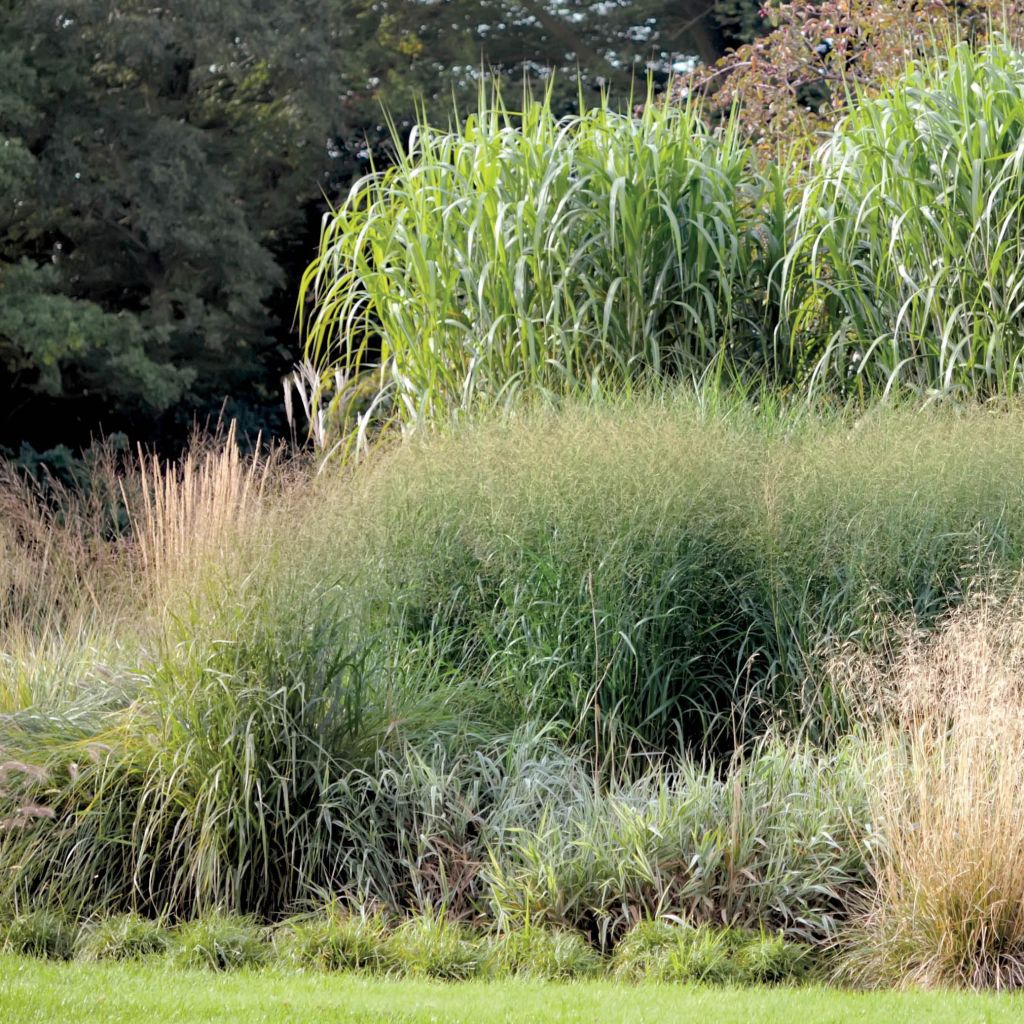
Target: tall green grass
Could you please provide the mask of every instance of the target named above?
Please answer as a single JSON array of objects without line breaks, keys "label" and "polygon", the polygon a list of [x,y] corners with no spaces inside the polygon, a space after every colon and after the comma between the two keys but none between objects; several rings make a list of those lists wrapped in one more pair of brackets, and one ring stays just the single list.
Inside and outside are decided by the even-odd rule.
[{"label": "tall green grass", "polygon": [[580,395],[603,387],[614,391],[651,377],[704,375],[710,367],[767,362],[777,304],[767,299],[770,272],[782,253],[785,218],[781,174],[758,172],[733,127],[711,132],[695,110],[648,101],[637,118],[617,113],[605,102],[574,117],[556,118],[549,94],[535,100],[526,94],[520,111],[511,110],[500,96],[481,96],[479,110],[450,132],[420,125],[392,168],[359,181],[339,209],[325,219],[319,255],[301,282],[308,357],[330,378],[337,367],[345,373],[334,397],[341,404],[353,397],[345,383],[359,370],[379,361],[382,400],[405,426],[443,418],[456,411],[509,405],[520,396]]},{"label": "tall green grass", "polygon": [[[876,98],[860,97],[807,168],[761,167],[741,142],[733,120],[711,132],[696,106],[673,107],[648,100],[638,118],[616,114],[605,104],[569,119],[555,119],[547,100],[524,99],[522,111],[512,112],[495,96],[458,127],[443,131],[422,124],[395,166],[358,183],[342,206],[325,221],[319,253],[302,282],[301,312],[310,363],[321,375],[321,409],[310,412],[322,443],[340,423],[370,423],[374,410],[408,427],[518,400],[628,391],[639,381],[684,377],[740,379],[868,399],[894,391],[929,396],[1006,394],[1018,389],[1024,334],[1024,288],[1019,270],[1024,146],[1024,57],[999,40],[977,51],[966,44],[932,53]],[[377,399],[367,403],[365,369],[376,374]],[[342,415],[324,418],[328,399]]]},{"label": "tall green grass", "polygon": [[405,447],[362,476],[351,506],[362,531],[361,552],[379,610],[402,633],[411,657],[425,657],[438,675],[468,678],[491,690],[510,712],[561,723],[563,734],[594,749],[633,743],[650,748],[727,746],[781,720],[825,736],[847,712],[822,670],[837,643],[882,648],[893,617],[911,617],[924,624],[994,572],[1014,579],[1024,552],[1023,477],[1016,469],[1018,411],[979,410],[922,414],[907,410],[847,419],[750,412],[744,404],[707,409],[683,398],[525,416]]},{"label": "tall green grass", "polygon": [[[85,666],[72,687],[12,686],[0,725],[0,898],[15,913],[53,906],[72,916],[131,911],[174,923],[213,911],[269,919],[325,903],[531,928],[547,920],[609,946],[638,918],[665,913],[818,939],[833,933],[874,877],[863,844],[869,840],[872,748],[838,740],[861,713],[866,673],[831,671],[837,649],[884,661],[909,627],[926,628],[976,589],[997,590],[1016,581],[1024,551],[1024,476],[1017,457],[1022,412],[1015,404],[831,413],[686,393],[517,413],[428,435],[342,473],[294,473],[233,505],[223,534],[210,527],[203,548],[146,560],[128,539],[113,541],[130,575],[111,581],[111,613],[102,650],[71,634],[66,663]],[[47,641],[15,649],[22,678],[46,676],[54,619],[28,617],[16,632]],[[209,504],[194,487],[166,491],[169,523],[195,522],[177,502]]]},{"label": "tall green grass", "polygon": [[1021,274],[1024,201],[1024,57],[1008,44],[997,42],[977,52],[965,43],[912,69],[878,99],[858,101],[821,150],[798,202],[794,241],[785,261],[786,332],[779,343],[791,346],[792,358],[803,358],[818,384],[858,389],[869,394],[903,388],[924,395],[985,395],[1017,391],[1024,354],[1024,279]]}]

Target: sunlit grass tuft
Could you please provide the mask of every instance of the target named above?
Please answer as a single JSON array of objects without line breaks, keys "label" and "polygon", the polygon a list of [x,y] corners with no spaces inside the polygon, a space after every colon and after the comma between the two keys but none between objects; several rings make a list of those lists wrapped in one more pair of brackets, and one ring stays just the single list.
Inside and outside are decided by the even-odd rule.
[{"label": "sunlit grass tuft", "polygon": [[876,846],[867,909],[843,942],[848,971],[861,980],[909,985],[1020,988],[1024,983],[1024,752],[1024,608],[1018,598],[1001,604],[986,598],[952,618],[933,639],[918,640],[890,673],[875,679],[893,713],[892,723],[883,730],[887,764],[872,795],[880,841]]}]

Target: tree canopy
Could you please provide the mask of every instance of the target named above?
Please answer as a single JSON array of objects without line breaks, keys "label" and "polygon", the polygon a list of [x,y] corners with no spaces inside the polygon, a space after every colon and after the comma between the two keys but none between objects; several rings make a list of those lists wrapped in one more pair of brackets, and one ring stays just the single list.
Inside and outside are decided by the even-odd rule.
[{"label": "tree canopy", "polygon": [[82,444],[98,431],[127,431],[136,439],[177,443],[194,423],[223,409],[247,430],[280,428],[280,381],[298,352],[291,330],[297,280],[312,254],[324,205],[374,160],[387,160],[387,109],[402,129],[420,108],[439,118],[474,94],[484,73],[514,81],[558,71],[566,105],[577,98],[577,71],[584,90],[609,86],[626,102],[632,77],[651,69],[666,77],[680,53],[714,57],[735,29],[735,7],[723,6],[719,20],[702,0],[581,0],[564,6],[533,0],[170,0],[0,0],[0,446]]}]

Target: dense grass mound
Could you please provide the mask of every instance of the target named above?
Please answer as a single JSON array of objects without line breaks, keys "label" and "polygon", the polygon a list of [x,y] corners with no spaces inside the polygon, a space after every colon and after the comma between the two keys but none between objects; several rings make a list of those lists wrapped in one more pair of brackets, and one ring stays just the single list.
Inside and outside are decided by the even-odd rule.
[{"label": "dense grass mound", "polygon": [[135,960],[166,953],[171,947],[171,938],[167,929],[159,922],[146,919],[136,914],[128,913],[88,922],[80,928],[75,945],[75,957],[84,960]]},{"label": "dense grass mound", "polygon": [[214,913],[189,922],[178,929],[171,947],[171,957],[174,964],[181,968],[202,968],[219,971],[264,965],[270,960],[271,949],[258,922],[247,918],[225,914]]},{"label": "dense grass mound", "polygon": [[713,410],[682,400],[520,418],[405,447],[366,475],[351,503],[363,535],[352,562],[362,562],[382,615],[390,616],[411,662],[423,657],[438,679],[467,678],[492,691],[510,714],[560,722],[573,741],[602,744],[614,737],[657,749],[725,743],[783,720],[819,732],[845,716],[844,696],[829,688],[822,664],[839,643],[879,649],[893,617],[910,616],[924,624],[993,572],[1015,578],[1024,550],[1023,476],[1013,471],[1020,413],[989,411],[872,414],[858,419],[755,414],[742,406]]},{"label": "dense grass mound", "polygon": [[533,925],[505,932],[494,938],[490,954],[491,971],[499,976],[512,976],[537,980],[575,980],[600,974],[604,966],[600,957],[579,933],[566,930],[547,930]]},{"label": "dense grass mound", "polygon": [[5,923],[2,929],[2,948],[4,952],[57,959],[68,959],[74,954],[75,928],[73,923],[59,911],[41,908],[36,910],[15,915],[13,919]]},{"label": "dense grass mound", "polygon": [[274,937],[275,950],[281,960],[294,966],[324,970],[351,970],[378,971],[387,964],[382,949],[384,939],[384,922],[377,917],[346,914],[330,906],[326,911],[290,921],[276,930]]},{"label": "dense grass mound", "polygon": [[496,915],[506,920],[549,921],[585,930],[605,949],[617,942],[635,918],[670,912],[695,922],[755,928],[763,924],[786,929],[791,936],[820,939],[834,932],[848,895],[866,883],[865,841],[871,831],[867,789],[872,775],[858,746],[831,755],[812,750],[763,745],[718,772],[684,761],[626,783],[596,786],[578,782],[544,803],[542,816],[527,830],[510,830],[494,838],[495,862],[488,873],[490,901]]}]

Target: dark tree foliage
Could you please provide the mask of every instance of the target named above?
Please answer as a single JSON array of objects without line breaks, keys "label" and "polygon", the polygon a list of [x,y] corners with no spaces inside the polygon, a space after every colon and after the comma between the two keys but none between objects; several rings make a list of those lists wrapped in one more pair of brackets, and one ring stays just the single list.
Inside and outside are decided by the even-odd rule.
[{"label": "dark tree foliage", "polygon": [[609,87],[627,103],[632,79],[650,69],[667,77],[674,57],[691,52],[711,59],[729,37],[703,0],[580,0],[557,5],[533,0],[31,0],[0,0],[0,447],[82,445],[99,432],[127,431],[133,439],[175,446],[195,423],[224,411],[248,432],[281,430],[280,381],[299,349],[291,330],[296,282],[314,250],[326,196],[335,197],[371,164],[387,161],[389,130],[382,109],[391,111],[401,135],[421,105],[435,118],[472,102],[483,70],[514,83],[558,70],[566,106],[576,101],[578,70],[585,90]]},{"label": "dark tree foliage", "polygon": [[343,69],[327,18],[336,5],[313,1],[288,3],[179,1],[163,9],[149,2],[100,3],[94,0],[18,0],[4,4],[0,59],[0,443],[82,441],[90,430],[127,428],[146,438],[181,434],[195,415],[206,416],[226,399],[232,411],[256,424],[278,403],[275,380],[290,358],[274,336],[273,296],[288,285],[276,252],[304,228],[303,207],[330,171],[326,140]]}]

